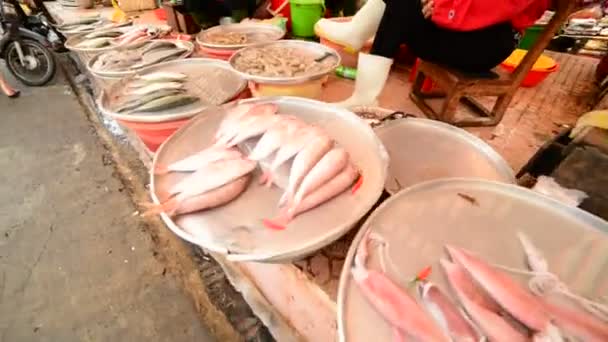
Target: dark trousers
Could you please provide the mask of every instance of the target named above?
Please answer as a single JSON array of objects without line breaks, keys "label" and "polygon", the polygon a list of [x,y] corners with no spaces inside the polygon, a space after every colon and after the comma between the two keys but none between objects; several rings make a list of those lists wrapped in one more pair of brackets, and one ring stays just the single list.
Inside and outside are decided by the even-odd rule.
[{"label": "dark trousers", "polygon": [[422,13],[420,0],[384,0],[386,8],[376,35],[371,53],[377,55],[389,58],[393,58],[398,51],[401,44],[406,44],[413,54],[422,59],[449,67],[470,72],[483,72],[491,69],[499,64],[510,55],[516,46],[515,32],[509,23],[499,24],[478,30],[465,32],[448,30],[437,26],[432,21],[425,19]]}]

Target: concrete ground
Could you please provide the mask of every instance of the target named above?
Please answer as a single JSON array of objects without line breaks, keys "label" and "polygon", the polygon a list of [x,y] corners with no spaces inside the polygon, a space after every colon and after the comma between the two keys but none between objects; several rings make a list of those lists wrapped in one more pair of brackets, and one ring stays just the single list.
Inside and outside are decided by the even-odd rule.
[{"label": "concrete ground", "polygon": [[114,171],[111,159],[101,144],[70,88],[62,78],[50,86],[28,89],[13,81],[23,90],[21,98],[12,100],[0,94],[0,342],[27,341],[213,341],[210,332],[202,323],[190,298],[155,254],[153,242],[140,218],[136,216],[130,197]]}]

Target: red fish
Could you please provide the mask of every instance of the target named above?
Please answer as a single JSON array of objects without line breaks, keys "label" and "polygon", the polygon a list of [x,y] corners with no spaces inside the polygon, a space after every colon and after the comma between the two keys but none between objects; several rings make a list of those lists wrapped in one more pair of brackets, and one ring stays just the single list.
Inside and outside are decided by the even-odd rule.
[{"label": "red fish", "polygon": [[295,195],[293,205],[296,206],[301,202],[304,197],[334,177],[342,171],[349,162],[349,155],[343,148],[334,148],[325,154],[313,167],[304,178]]},{"label": "red fish", "polygon": [[369,270],[365,265],[365,261],[367,253],[367,245],[369,238],[369,230],[360,243],[359,248],[362,252],[363,256],[355,257],[354,267],[351,270],[352,277],[360,290],[369,303],[394,329],[396,340],[403,340],[403,334],[418,341],[427,341],[431,342],[440,341],[449,341],[450,339],[435,325],[433,321],[417,304],[415,300],[383,273],[373,270]]},{"label": "red fish", "polygon": [[212,146],[192,155],[167,165],[158,164],[155,166],[154,173],[160,175],[172,172],[193,172],[201,168],[210,163],[220,160],[242,158],[242,154],[239,150],[232,148],[221,148]]},{"label": "red fish", "polygon": [[185,198],[178,195],[159,205],[149,206],[148,210],[144,213],[144,216],[154,215],[163,212],[170,216],[185,214],[221,206],[235,199],[245,190],[250,179],[250,175],[245,175],[222,186],[204,193]]},{"label": "red fish", "polygon": [[264,225],[272,229],[285,229],[285,227],[295,216],[317,207],[342,193],[351,186],[353,182],[357,179],[359,172],[351,165],[347,165],[347,167],[338,175],[305,197],[297,206],[284,208],[280,214],[275,218],[271,220],[265,220]]},{"label": "red fish", "polygon": [[482,289],[478,288],[462,266],[453,263],[446,260],[441,260],[441,264],[445,272],[449,283],[458,300],[462,305],[474,321],[491,341],[502,341],[507,342],[528,341],[529,337],[519,331],[509,324],[504,318],[500,316],[501,308],[490,298],[485,295]]},{"label": "red fish", "polygon": [[550,326],[550,318],[541,302],[537,298],[508,276],[489,265],[476,256],[469,252],[453,246],[445,246],[453,261],[464,267],[473,280],[482,288],[503,308],[519,321],[526,325],[529,328],[537,332],[545,332]]},{"label": "red fish", "polygon": [[453,341],[468,342],[477,342],[483,337],[479,335],[469,321],[463,317],[462,311],[435,285],[427,281],[417,282],[418,292],[424,306],[438,324],[441,326],[445,333],[451,337]]},{"label": "red fish", "polygon": [[608,341],[608,323],[602,321],[584,311],[555,304],[546,300],[542,300],[549,314],[553,319],[557,327],[563,330],[567,335],[575,337],[583,341],[590,342],[604,342]]}]

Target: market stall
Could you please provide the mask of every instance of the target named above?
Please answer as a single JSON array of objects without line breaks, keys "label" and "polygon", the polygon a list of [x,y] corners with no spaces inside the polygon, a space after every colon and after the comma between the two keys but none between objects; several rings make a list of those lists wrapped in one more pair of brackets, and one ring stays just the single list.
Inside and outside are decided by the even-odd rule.
[{"label": "market stall", "polygon": [[[517,91],[499,126],[464,129],[427,119],[406,94],[413,88],[401,66],[392,72],[378,107],[339,109],[324,102],[343,98],[353,87],[352,81],[333,74],[345,62],[348,52],[319,43],[282,39],[287,32],[271,23],[225,25],[203,31],[191,40],[168,33],[163,37],[151,34],[148,26],[142,31],[111,27],[70,37],[68,48],[93,55],[78,62],[96,86],[94,95],[100,113],[130,131],[147,146],[140,151],[150,171],[150,202],[141,210],[148,215],[159,215],[175,235],[211,253],[277,340],[389,340],[394,333],[421,337],[450,335],[413,298],[426,302],[436,289],[450,303],[460,303],[486,337],[496,333],[484,324],[488,319],[501,319],[496,312],[479,310],[466,299],[449,291],[455,284],[441,259],[450,257],[454,264],[465,268],[479,284],[480,270],[491,270],[490,277],[504,280],[511,288],[497,302],[527,328],[506,321],[504,330],[518,337],[548,328],[547,321],[527,320],[524,310],[539,310],[546,298],[527,281],[548,274],[566,288],[553,306],[595,322],[592,337],[606,337],[604,292],[608,283],[603,265],[608,255],[608,222],[574,206],[519,185],[515,174],[560,127],[572,124],[593,105],[595,61],[590,58],[546,52],[530,69],[548,71],[541,80]],[[529,242],[544,255],[551,272],[526,264],[522,248]],[[402,326],[402,307],[419,310],[421,319]],[[531,300],[526,308],[503,305],[514,293]],[[581,327],[557,324],[563,332],[580,337],[589,332]],[[392,291],[387,299],[377,297],[374,281]],[[502,66],[515,68],[524,57],[515,55]],[[51,7],[56,16],[70,17],[73,13]],[[157,21],[140,22],[132,25],[163,25]],[[532,172],[534,179],[551,173]],[[466,323],[471,335],[481,334]],[[407,291],[412,278],[418,283]],[[523,272],[529,279],[515,277]],[[389,306],[399,301],[404,307]]]}]

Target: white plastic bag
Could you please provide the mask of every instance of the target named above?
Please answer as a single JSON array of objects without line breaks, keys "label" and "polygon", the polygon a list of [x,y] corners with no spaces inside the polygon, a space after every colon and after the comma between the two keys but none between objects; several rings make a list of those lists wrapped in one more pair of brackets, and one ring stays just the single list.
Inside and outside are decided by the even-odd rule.
[{"label": "white plastic bag", "polygon": [[589,197],[585,192],[578,190],[565,188],[560,185],[551,177],[541,176],[537,178],[537,182],[532,189],[533,190],[540,193],[550,197],[563,203],[570,206],[578,207],[583,200]]}]

